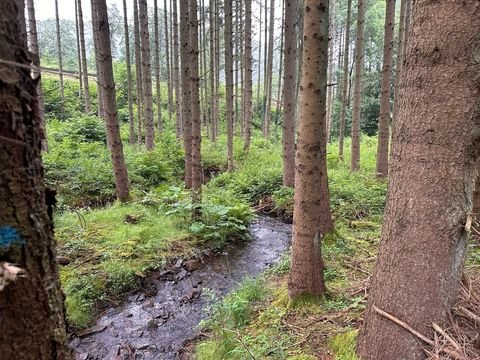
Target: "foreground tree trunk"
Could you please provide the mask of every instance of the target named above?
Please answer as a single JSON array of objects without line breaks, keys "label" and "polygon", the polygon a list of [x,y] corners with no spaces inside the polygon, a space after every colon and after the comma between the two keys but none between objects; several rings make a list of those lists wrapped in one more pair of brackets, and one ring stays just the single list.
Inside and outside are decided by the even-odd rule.
[{"label": "foreground tree trunk", "polygon": [[[2,59],[20,66],[0,64],[0,169],[0,244],[0,270],[2,281],[0,292],[1,321],[0,326],[0,352],[2,359],[43,360],[57,360],[70,359],[71,355],[67,343],[65,316],[62,293],[59,280],[52,221],[47,214],[47,205],[53,206],[51,197],[46,195],[41,158],[41,139],[40,135],[41,117],[36,84],[30,73],[26,44],[20,35],[25,29],[17,18],[23,16],[24,7],[22,0],[5,0],[0,2],[0,49],[2,49]],[[22,269],[24,274],[4,287],[3,280],[13,269],[11,263]]]},{"label": "foreground tree trunk", "polygon": [[295,175],[295,131],[296,91],[296,18],[297,0],[285,0],[285,42],[284,65],[284,74],[283,97],[284,106],[283,125],[282,139],[283,157],[283,186],[293,186]]},{"label": "foreground tree trunk", "polygon": [[234,103],[233,82],[233,55],[232,32],[232,19],[233,15],[232,10],[232,0],[225,0],[224,4],[225,20],[225,68],[226,90],[226,115],[227,137],[227,155],[228,171],[232,171],[234,167],[233,150],[233,129],[234,119],[233,107]]},{"label": "foreground tree trunk", "polygon": [[131,72],[130,49],[130,44],[128,22],[127,9],[126,0],[123,0],[124,23],[125,45],[126,56],[127,80],[127,92],[128,102],[129,124],[129,143],[133,145],[136,141],[135,129],[134,120],[133,110],[132,89],[132,76]]},{"label": "foreground tree trunk", "polygon": [[381,84],[380,107],[378,134],[378,142],[376,164],[376,173],[378,177],[383,178],[387,176],[388,172],[389,135],[390,113],[391,78],[392,70],[393,44],[395,20],[395,0],[387,0],[386,5],[385,28],[384,37],[383,62]]},{"label": "foreground tree trunk", "polygon": [[245,21],[244,44],[245,48],[244,53],[244,64],[245,68],[244,72],[243,116],[244,140],[244,150],[248,151],[250,146],[251,134],[252,112],[253,80],[252,82],[252,32],[251,34],[252,26],[252,0],[245,0]]},{"label": "foreground tree trunk", "polygon": [[148,15],[147,0],[139,0],[139,21],[141,36],[141,40],[142,76],[142,82],[144,110],[145,142],[147,150],[153,150],[154,146],[154,140],[155,134],[154,130],[153,111],[152,86],[151,57],[150,42],[149,30]]},{"label": "foreground tree trunk", "polygon": [[364,34],[365,22],[366,0],[358,0],[358,4],[355,53],[355,75],[353,89],[352,127],[351,164],[351,171],[358,171],[360,168],[360,131],[361,111],[362,81],[364,61]]},{"label": "foreground tree trunk", "polygon": [[304,0],[304,38],[302,69],[303,74],[300,89],[300,104],[298,147],[296,161],[293,230],[291,265],[288,286],[289,298],[293,298],[303,295],[319,296],[324,292],[323,265],[321,254],[321,238],[333,229],[333,224],[330,212],[329,197],[327,180],[325,130],[328,51],[328,0]]},{"label": "foreground tree trunk", "polygon": [[392,134],[393,132],[394,125],[398,116],[398,112],[399,108],[398,106],[399,98],[400,80],[402,72],[403,62],[404,57],[403,46],[405,34],[405,18],[406,4],[406,0],[401,0],[400,10],[399,29],[397,43],[397,55],[395,72],[394,91],[393,113],[392,126]]},{"label": "foreground tree trunk", "polygon": [[341,107],[339,125],[339,157],[343,162],[344,156],[344,145],[345,127],[348,98],[349,72],[349,64],[350,42],[350,28],[351,20],[352,0],[348,0],[347,7],[347,13],[345,34],[344,53],[343,61],[342,82],[341,93],[342,91],[341,102]]},{"label": "foreground tree trunk", "polygon": [[106,2],[106,0],[91,0],[93,30],[97,37],[98,49],[97,57],[99,65],[99,73],[98,71],[99,84],[102,89],[103,108],[107,134],[107,138],[111,154],[115,182],[117,197],[122,203],[129,199],[129,181],[123,151],[123,147],[120,134],[116,100],[111,51],[110,34]]},{"label": "foreground tree trunk", "polygon": [[55,0],[55,7],[56,23],[57,45],[58,68],[59,78],[60,103],[60,110],[62,114],[64,111],[64,104],[65,100],[64,91],[63,68],[62,48],[61,43],[61,35],[60,22],[58,6],[58,0]]},{"label": "foreground tree trunk", "polygon": [[419,1],[412,7],[415,21],[411,24],[405,74],[402,83],[399,118],[394,130],[389,189],[377,265],[372,279],[365,318],[359,339],[358,353],[363,360],[390,359],[425,359],[424,344],[416,337],[393,322],[379,315],[377,308],[392,314],[427,337],[433,336],[432,324],[445,325],[449,319],[449,312],[456,300],[466,251],[467,233],[464,226],[468,215],[472,209],[472,196],[479,166],[480,90],[478,80],[480,72],[478,37],[480,30],[480,17],[478,0],[446,0],[441,2]]}]

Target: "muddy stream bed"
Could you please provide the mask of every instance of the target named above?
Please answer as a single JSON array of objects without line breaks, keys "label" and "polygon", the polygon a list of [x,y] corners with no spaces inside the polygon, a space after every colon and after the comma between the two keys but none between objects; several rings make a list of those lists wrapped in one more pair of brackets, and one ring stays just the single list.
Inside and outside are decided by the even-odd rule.
[{"label": "muddy stream bed", "polygon": [[76,360],[115,360],[126,359],[130,360],[177,359],[180,351],[187,342],[199,334],[198,324],[208,316],[206,309],[210,301],[208,296],[202,296],[206,289],[221,298],[247,277],[255,277],[279,261],[289,246],[292,226],[268,217],[260,217],[250,225],[251,241],[245,243],[229,245],[220,255],[205,256],[199,260],[189,261],[178,260],[173,270],[160,273],[150,280],[148,288],[130,296],[121,306],[109,309],[103,313],[92,328],[72,340],[70,344],[75,351]]}]

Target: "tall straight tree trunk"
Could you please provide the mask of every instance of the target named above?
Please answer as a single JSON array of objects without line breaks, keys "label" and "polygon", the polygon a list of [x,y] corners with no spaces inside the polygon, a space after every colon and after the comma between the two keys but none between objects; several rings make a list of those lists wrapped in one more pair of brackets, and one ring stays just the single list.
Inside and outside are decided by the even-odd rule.
[{"label": "tall straight tree trunk", "polygon": [[211,138],[212,142],[216,143],[216,123],[215,119],[217,115],[218,110],[216,106],[217,102],[216,100],[217,94],[216,82],[215,55],[215,0],[209,0],[209,23],[210,51],[209,63],[210,71],[210,79],[211,95],[210,99],[211,113]]},{"label": "tall straight tree trunk", "polygon": [[30,64],[25,38],[22,34],[26,32],[24,13],[24,4],[22,0],[9,0],[0,2],[0,47],[2,51],[2,59],[17,64],[21,64],[25,67],[0,64],[0,134],[0,204],[0,241],[2,245],[0,252],[0,270],[3,280],[16,269],[23,269],[23,276],[19,276],[0,290],[1,328],[0,352],[3,359],[46,360],[72,359],[68,344],[62,293],[56,260],[56,245],[54,237],[52,220],[48,217],[47,204],[41,157],[41,114],[36,82],[32,77],[28,68]]},{"label": "tall straight tree trunk", "polygon": [[282,138],[283,166],[283,186],[293,186],[295,177],[295,135],[296,89],[296,47],[297,43],[296,22],[296,11],[298,4],[297,0],[285,0],[285,43],[284,66],[284,75],[283,98],[284,105],[283,124]]},{"label": "tall straight tree trunk", "polygon": [[189,0],[189,8],[191,49],[190,58],[191,63],[190,68],[191,105],[192,110],[191,113],[192,130],[191,135],[192,161],[192,171],[191,175],[192,189],[192,202],[194,205],[194,218],[199,215],[198,206],[201,201],[202,171],[201,164],[201,125],[200,110],[199,87],[199,76],[198,63],[199,59],[198,42],[198,35],[197,0]]},{"label": "tall straight tree trunk", "polygon": [[65,99],[64,92],[63,69],[62,47],[61,44],[61,35],[60,22],[58,6],[58,0],[55,0],[55,6],[56,24],[57,46],[58,67],[59,79],[60,102],[60,109],[61,113],[64,113],[64,105]]},{"label": "tall straight tree trunk", "polygon": [[399,90],[400,86],[400,79],[402,72],[404,54],[403,50],[404,50],[403,46],[405,34],[405,22],[406,0],[400,0],[400,11],[399,28],[397,44],[397,55],[395,72],[394,91],[393,115],[392,124],[392,131],[398,115]]},{"label": "tall straight tree trunk", "polygon": [[[257,85],[256,104],[257,108],[260,109],[260,93],[261,77],[262,49],[262,13],[263,9],[261,1],[260,1],[259,5],[260,9],[259,21],[258,25],[259,27],[259,37],[258,54],[257,75]],[[266,1],[268,0],[263,0]],[[265,16],[266,18],[266,13]]]},{"label": "tall straight tree trunk", "polygon": [[329,197],[327,180],[325,130],[328,51],[328,25],[329,19],[328,0],[304,0],[304,38],[302,70],[303,74],[300,89],[300,104],[298,148],[296,162],[293,229],[291,263],[288,285],[288,292],[291,299],[303,295],[321,296],[325,289],[323,274],[323,263],[321,255],[321,238],[333,229],[333,224],[330,212]]},{"label": "tall straight tree trunk", "polygon": [[355,53],[355,75],[353,89],[352,129],[351,162],[350,171],[358,171],[360,168],[360,131],[361,111],[362,81],[364,62],[364,32],[365,22],[366,0],[358,0],[357,23]]},{"label": "tall straight tree trunk", "polygon": [[138,138],[138,143],[141,144],[143,143],[143,134],[142,130],[143,118],[144,111],[143,110],[143,90],[142,71],[142,67],[140,39],[139,15],[138,12],[138,0],[134,0],[134,30],[135,52],[136,77],[137,103]]},{"label": "tall straight tree trunk", "polygon": [[148,15],[147,0],[139,0],[139,20],[141,36],[142,74],[142,78],[144,109],[145,135],[145,141],[147,150],[153,150],[154,146],[154,130],[153,111],[152,88],[151,60],[150,41],[148,21]]},{"label": "tall straight tree trunk", "polygon": [[478,79],[480,73],[478,39],[480,28],[479,2],[475,0],[458,1],[446,0],[441,2],[420,1],[414,3],[413,12],[416,21],[411,23],[404,77],[401,83],[401,103],[398,120],[394,130],[387,202],[377,263],[371,283],[367,308],[359,338],[358,353],[362,359],[403,359],[416,360],[425,359],[424,345],[418,338],[378,313],[377,308],[393,315],[427,337],[433,337],[432,323],[442,327],[448,323],[450,311],[457,298],[467,246],[466,220],[472,209],[472,198],[479,167],[480,90]]},{"label": "tall straight tree trunk", "polygon": [[218,90],[220,87],[220,5],[220,0],[215,0],[215,72],[215,76],[216,86],[215,86],[217,93],[215,97],[215,102],[216,102],[215,106],[217,110],[214,114],[213,121],[215,125],[215,132],[216,130],[215,141],[218,136],[219,132],[219,101]]},{"label": "tall straight tree trunk", "polygon": [[[40,67],[40,56],[38,42],[38,36],[35,12],[34,4],[34,0],[27,0],[27,5],[29,28],[30,50],[32,54],[32,62],[35,66]],[[42,142],[42,150],[47,152],[48,148],[48,143],[46,133],[44,107],[42,85],[41,78],[41,74],[39,70],[35,70],[33,73],[34,78],[38,80],[37,91],[38,95],[39,111],[40,127],[39,131]]]},{"label": "tall straight tree trunk", "polygon": [[79,25],[79,21],[78,4],[76,0],[75,1],[75,26],[77,54],[78,71],[79,79],[79,98],[81,99],[83,96],[83,81],[82,60],[80,46]]},{"label": "tall straight tree trunk", "polygon": [[[159,30],[158,5],[157,0],[154,0],[154,54],[155,68],[154,73],[155,71],[156,92],[157,112],[157,126],[159,134],[161,134],[163,130],[162,118],[161,101],[161,88],[160,65],[160,43]],[[165,13],[166,11],[166,5],[165,7]],[[168,56],[167,59],[168,62]]]},{"label": "tall straight tree trunk", "polygon": [[390,112],[391,108],[390,103],[392,66],[395,17],[395,0],[386,0],[386,7],[383,58],[383,62],[381,84],[380,107],[378,134],[378,142],[376,164],[376,173],[378,177],[383,178],[387,176],[388,172],[389,135]]},{"label": "tall straight tree trunk", "polygon": [[84,30],[83,13],[81,0],[76,0],[78,8],[78,20],[79,24],[78,24],[80,39],[80,45],[82,64],[82,71],[84,90],[84,104],[86,113],[91,113],[91,102],[89,90],[88,65],[87,64],[86,50]]},{"label": "tall straight tree trunk", "polygon": [[226,115],[227,137],[227,155],[228,171],[233,171],[234,166],[233,151],[233,120],[234,116],[233,111],[233,103],[234,99],[233,88],[233,55],[232,32],[232,20],[233,16],[232,5],[232,0],[224,0],[225,24],[225,68],[226,90]]},{"label": "tall straight tree trunk", "polygon": [[173,109],[173,88],[171,72],[170,59],[170,47],[168,25],[168,23],[167,0],[164,0],[164,17],[165,33],[164,31],[165,37],[165,53],[166,61],[167,81],[168,103],[168,107],[169,121],[172,117]]},{"label": "tall straight tree trunk", "polygon": [[326,142],[329,143],[330,133],[330,126],[332,113],[334,94],[334,87],[333,83],[335,70],[334,65],[334,56],[335,34],[336,31],[335,26],[335,1],[331,2],[330,23],[329,22],[330,29],[329,54],[328,74],[327,103],[326,129]]},{"label": "tall straight tree trunk", "polygon": [[345,131],[346,115],[348,103],[349,73],[350,38],[351,15],[352,5],[352,0],[348,0],[347,7],[347,15],[345,27],[344,53],[343,58],[342,82],[341,91],[342,94],[341,99],[341,107],[339,123],[339,157],[343,162],[344,156],[344,141]]},{"label": "tall straight tree trunk", "polygon": [[296,90],[296,104],[297,102],[296,114],[299,110],[299,104],[298,104],[300,84],[302,79],[302,73],[301,69],[302,65],[303,49],[303,33],[304,27],[303,29],[304,23],[303,19],[304,17],[304,13],[303,8],[304,0],[299,0],[297,10],[297,20],[299,25],[297,33],[297,47],[298,51],[297,66],[297,75],[296,79],[297,83]]},{"label": "tall straight tree trunk", "polygon": [[202,19],[201,26],[201,35],[200,40],[202,44],[201,51],[201,57],[203,65],[202,77],[203,81],[200,81],[203,83],[204,95],[204,104],[203,119],[206,126],[207,134],[208,132],[210,123],[209,119],[209,115],[211,111],[209,101],[208,81],[207,80],[208,76],[207,65],[207,42],[206,25],[207,17],[205,7],[205,1],[203,0],[201,2],[201,15]]},{"label": "tall straight tree trunk", "polygon": [[96,55],[99,65],[99,72],[97,75],[99,78],[99,83],[102,88],[102,94],[104,115],[107,133],[107,137],[111,154],[117,198],[122,202],[129,200],[129,181],[124,157],[119,125],[112,63],[110,34],[107,9],[106,0],[91,0],[93,30],[97,39],[97,47],[98,51]]},{"label": "tall straight tree trunk", "polygon": [[[98,117],[105,118],[104,110],[103,95],[103,90],[101,85],[100,72],[100,58],[96,55],[100,53],[98,38],[98,32],[93,32],[93,41],[95,58],[95,62],[97,77],[96,76],[97,88],[97,93],[98,113]],[[92,17],[92,28],[94,27],[93,22],[97,20]],[[108,135],[107,138],[107,144],[110,145],[108,141]]]},{"label": "tall straight tree trunk", "polygon": [[239,65],[240,69],[239,80],[239,114],[236,116],[240,119],[241,127],[241,134],[243,138],[244,132],[245,128],[244,125],[243,102],[245,82],[245,75],[244,52],[244,40],[245,36],[244,27],[244,13],[243,9],[244,9],[243,5],[244,1],[243,0],[239,0],[240,7],[239,12],[239,28],[238,30],[240,35],[239,44]]},{"label": "tall straight tree trunk", "polygon": [[190,47],[191,47],[189,16],[189,0],[180,1],[180,30],[181,52],[181,66],[182,104],[183,112],[182,116],[183,122],[183,129],[185,156],[185,188],[192,189],[192,120],[191,81],[190,67],[191,63],[190,59],[191,53]]},{"label": "tall straight tree trunk", "polygon": [[282,89],[283,71],[284,44],[284,36],[285,28],[284,24],[285,20],[285,0],[281,0],[282,2],[281,11],[282,15],[281,20],[280,48],[280,56],[278,72],[279,72],[277,88],[276,102],[276,106],[275,117],[278,122],[279,120],[282,107],[282,97],[281,93]]},{"label": "tall straight tree trunk", "polygon": [[173,75],[175,94],[176,134],[177,139],[181,138],[183,132],[182,117],[182,98],[181,94],[180,83],[179,56],[179,47],[178,24],[178,20],[177,1],[173,0],[171,13],[173,25],[173,52],[175,60],[173,64],[174,68]]},{"label": "tall straight tree trunk", "polygon": [[403,53],[404,59],[407,55],[407,48],[409,39],[412,11],[412,0],[406,0],[405,19],[405,29],[403,41]]},{"label": "tall straight tree trunk", "polygon": [[244,150],[248,151],[250,146],[251,134],[252,112],[252,90],[253,85],[252,78],[252,12],[251,5],[252,7],[252,0],[245,0],[245,28],[244,37],[245,35],[244,44],[245,48],[244,55],[244,63],[245,67],[244,74],[245,75],[243,91],[243,109],[244,139]]},{"label": "tall straight tree trunk", "polygon": [[273,57],[274,30],[275,17],[275,0],[271,0],[270,3],[269,35],[268,46],[266,73],[266,86],[265,105],[264,124],[263,133],[266,138],[270,136],[271,113],[272,91],[272,79]]},{"label": "tall straight tree trunk", "polygon": [[128,22],[127,9],[126,0],[123,0],[124,25],[125,41],[126,60],[127,74],[127,92],[128,102],[129,124],[129,143],[133,145],[136,141],[135,129],[134,120],[133,110],[132,91],[132,76],[131,71],[130,48],[130,44]]}]

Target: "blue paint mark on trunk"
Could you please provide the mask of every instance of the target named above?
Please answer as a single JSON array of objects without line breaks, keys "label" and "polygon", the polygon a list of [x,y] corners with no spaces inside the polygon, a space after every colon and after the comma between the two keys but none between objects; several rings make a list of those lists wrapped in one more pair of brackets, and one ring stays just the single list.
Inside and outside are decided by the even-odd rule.
[{"label": "blue paint mark on trunk", "polygon": [[1,227],[0,225],[0,248],[4,248],[2,249],[8,248],[14,246],[20,246],[25,244],[25,241],[22,239],[21,234],[18,230],[10,226],[6,225],[2,225]]}]

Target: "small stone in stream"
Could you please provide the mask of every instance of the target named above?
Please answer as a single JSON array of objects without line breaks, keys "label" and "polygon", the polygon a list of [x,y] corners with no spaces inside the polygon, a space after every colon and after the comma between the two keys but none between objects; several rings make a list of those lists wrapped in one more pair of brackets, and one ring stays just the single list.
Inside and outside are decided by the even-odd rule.
[{"label": "small stone in stream", "polygon": [[196,259],[190,259],[192,260],[188,260],[185,265],[186,269],[191,272],[196,270],[200,267],[201,263],[200,260]]},{"label": "small stone in stream", "polygon": [[137,302],[143,301],[145,299],[145,295],[146,294],[142,293],[138,295],[136,299]]},{"label": "small stone in stream", "polygon": [[128,318],[129,318],[133,317],[133,313],[129,313],[125,316]]},{"label": "small stone in stream", "polygon": [[161,318],[165,320],[169,318],[170,316],[169,312],[166,309],[162,308],[155,314],[154,318]]},{"label": "small stone in stream", "polygon": [[57,260],[58,264],[64,266],[70,264],[71,260],[67,257],[61,256],[57,256]]},{"label": "small stone in stream", "polygon": [[78,360],[87,360],[89,358],[89,354],[87,353],[83,353],[79,355]]},{"label": "small stone in stream", "polygon": [[142,307],[143,309],[152,308],[154,307],[154,301],[152,300],[150,300],[148,301],[142,305]]},{"label": "small stone in stream", "polygon": [[175,266],[176,268],[180,268],[182,265],[184,261],[182,258],[179,258],[176,263]]},{"label": "small stone in stream", "polygon": [[176,280],[179,281],[183,279],[187,276],[188,272],[184,269],[182,269],[176,276]]},{"label": "small stone in stream", "polygon": [[153,319],[152,319],[147,322],[147,329],[154,329],[158,328],[158,323]]}]

